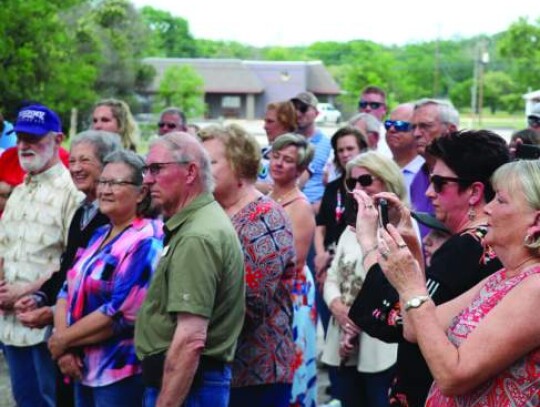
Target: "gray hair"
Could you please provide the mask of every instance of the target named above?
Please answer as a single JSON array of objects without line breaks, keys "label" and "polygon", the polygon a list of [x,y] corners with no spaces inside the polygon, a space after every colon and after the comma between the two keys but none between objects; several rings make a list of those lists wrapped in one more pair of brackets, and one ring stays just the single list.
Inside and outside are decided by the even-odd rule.
[{"label": "gray hair", "polygon": [[122,148],[120,136],[118,134],[110,132],[98,130],[87,130],[77,134],[73,139],[71,143],[71,148],[77,145],[86,143],[92,145],[94,149],[96,157],[102,165],[104,165],[105,159],[110,153],[120,150]]},{"label": "gray hair", "polygon": [[286,133],[276,138],[276,139],[272,145],[272,151],[279,151],[291,145],[297,147],[297,158],[296,163],[298,168],[302,168],[303,169],[307,168],[314,157],[315,151],[314,146],[309,143],[304,136],[294,133]]},{"label": "gray hair", "polygon": [[[126,150],[122,150],[114,151],[105,157],[104,165],[115,163],[122,163],[131,169],[131,180],[139,189],[143,188],[143,168],[145,165],[144,159],[136,153],[130,150]],[[154,218],[159,214],[151,205],[151,197],[147,190],[145,190],[143,200],[137,204],[137,215],[146,218]]]},{"label": "gray hair", "polygon": [[172,106],[173,107],[168,107],[161,112],[160,114],[160,118],[167,114],[179,116],[182,121],[182,125],[185,126],[187,125],[187,121],[185,113],[179,108]]},{"label": "gray hair", "polygon": [[200,181],[204,192],[212,193],[214,189],[215,185],[211,170],[211,164],[210,157],[199,139],[186,132],[171,132],[153,140],[150,144],[150,148],[158,144],[164,145],[171,153],[176,161],[182,163],[197,162],[200,169]]},{"label": "gray hair", "polygon": [[349,161],[346,165],[346,176],[350,177],[353,168],[360,167],[364,168],[374,176],[380,179],[385,186],[385,190],[396,194],[401,201],[408,204],[408,194],[403,175],[398,165],[391,159],[386,157],[381,154],[374,151],[369,151],[360,154]]},{"label": "gray hair", "polygon": [[439,119],[441,123],[446,124],[451,124],[458,128],[459,126],[459,113],[449,102],[433,99],[424,98],[419,100],[414,103],[414,111],[424,106],[433,105],[437,106],[439,115]]},{"label": "gray hair", "polygon": [[362,112],[354,115],[348,122],[349,125],[356,127],[356,124],[360,121],[364,121],[366,124],[366,128],[368,132],[372,132],[379,133],[380,131],[381,122],[374,116],[368,113]]}]

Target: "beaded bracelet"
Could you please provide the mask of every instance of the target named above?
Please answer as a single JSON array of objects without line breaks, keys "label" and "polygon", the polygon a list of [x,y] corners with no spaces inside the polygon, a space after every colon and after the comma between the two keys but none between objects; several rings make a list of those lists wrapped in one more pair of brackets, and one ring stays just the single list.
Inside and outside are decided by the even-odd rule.
[{"label": "beaded bracelet", "polygon": [[378,244],[375,244],[375,245],[364,252],[362,259],[362,263],[364,263],[366,259],[370,254],[378,249]]}]

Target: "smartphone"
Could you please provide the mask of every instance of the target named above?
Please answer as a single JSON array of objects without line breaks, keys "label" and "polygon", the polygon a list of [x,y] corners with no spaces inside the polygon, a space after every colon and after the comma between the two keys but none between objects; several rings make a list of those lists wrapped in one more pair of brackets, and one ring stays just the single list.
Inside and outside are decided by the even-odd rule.
[{"label": "smartphone", "polygon": [[515,157],[516,159],[529,160],[534,160],[540,158],[540,146],[531,144],[519,144],[516,146]]},{"label": "smartphone", "polygon": [[386,227],[389,221],[388,214],[388,203],[386,199],[380,199],[378,202],[379,221],[379,225],[383,228],[387,228]]},{"label": "smartphone", "polygon": [[356,223],[358,210],[358,204],[356,200],[352,194],[347,193],[344,200],[344,219],[346,224],[351,226],[356,227]]}]

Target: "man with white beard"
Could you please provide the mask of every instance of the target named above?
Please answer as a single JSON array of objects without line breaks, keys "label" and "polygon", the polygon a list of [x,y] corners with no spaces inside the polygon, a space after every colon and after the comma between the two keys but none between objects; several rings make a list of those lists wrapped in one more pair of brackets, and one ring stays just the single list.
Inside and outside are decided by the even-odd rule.
[{"label": "man with white beard", "polygon": [[0,225],[0,264],[3,268],[0,272],[0,342],[5,343],[4,352],[9,368],[13,394],[17,406],[55,406],[55,367],[47,348],[46,336],[51,328],[35,329],[26,327],[18,321],[13,305],[21,296],[33,294],[52,273],[59,269],[60,256],[64,250],[71,218],[84,196],[75,187],[67,170],[60,161],[58,151],[63,138],[60,120],[56,113],[41,104],[24,107],[19,113],[14,129],[17,135],[17,148],[21,166],[27,173],[24,182],[15,188],[7,201]]}]

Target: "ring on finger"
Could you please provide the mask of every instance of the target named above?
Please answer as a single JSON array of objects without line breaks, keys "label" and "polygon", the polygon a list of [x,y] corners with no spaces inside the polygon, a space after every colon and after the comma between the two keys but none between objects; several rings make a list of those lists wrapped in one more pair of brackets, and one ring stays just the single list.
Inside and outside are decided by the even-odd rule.
[{"label": "ring on finger", "polygon": [[407,244],[403,242],[403,243],[398,244],[398,248],[403,249],[401,248],[406,248],[407,246]]}]

